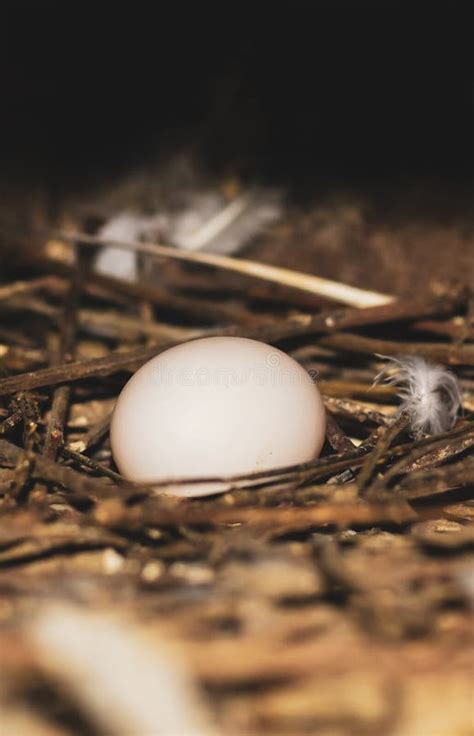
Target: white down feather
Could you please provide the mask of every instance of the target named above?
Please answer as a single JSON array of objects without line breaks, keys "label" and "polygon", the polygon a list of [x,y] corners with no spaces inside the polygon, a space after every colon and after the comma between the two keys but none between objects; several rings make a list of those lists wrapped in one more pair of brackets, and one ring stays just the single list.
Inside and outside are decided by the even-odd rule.
[{"label": "white down feather", "polygon": [[418,356],[402,356],[398,358],[379,355],[390,362],[376,377],[374,383],[384,383],[399,388],[397,395],[402,399],[399,412],[406,411],[410,418],[411,432],[418,438],[426,434],[435,435],[448,431],[453,425],[462,405],[462,397],[460,388],[456,377],[443,366],[433,364]]}]

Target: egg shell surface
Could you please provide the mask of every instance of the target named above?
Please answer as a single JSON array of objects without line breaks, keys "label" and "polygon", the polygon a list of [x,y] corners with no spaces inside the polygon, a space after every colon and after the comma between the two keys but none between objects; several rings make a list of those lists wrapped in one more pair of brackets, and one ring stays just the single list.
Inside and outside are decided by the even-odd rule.
[{"label": "egg shell surface", "polygon": [[[126,384],[117,401],[111,422],[110,437],[113,456],[120,473],[133,482],[151,483],[163,479],[218,478],[252,473],[310,461],[319,455],[325,437],[325,411],[321,395],[311,376],[291,357],[274,347],[255,340],[233,337],[212,337],[193,340],[166,350],[142,366]],[[179,484],[171,491],[176,495],[199,496],[224,490],[222,483]]]}]

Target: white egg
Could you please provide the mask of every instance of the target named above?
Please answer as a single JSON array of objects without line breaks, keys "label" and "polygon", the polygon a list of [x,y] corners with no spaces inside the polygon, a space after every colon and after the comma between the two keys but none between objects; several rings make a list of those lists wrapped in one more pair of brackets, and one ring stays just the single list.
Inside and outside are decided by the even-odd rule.
[{"label": "white egg", "polygon": [[[113,455],[120,472],[129,480],[147,483],[170,478],[225,477],[272,469],[309,461],[319,455],[325,437],[325,411],[321,396],[312,378],[295,360],[272,346],[251,339],[231,337],[211,337],[188,342],[164,351],[140,368],[128,382],[118,398],[112,418],[110,436]],[[176,485],[175,495],[193,496],[207,495],[223,489],[218,483]]]}]

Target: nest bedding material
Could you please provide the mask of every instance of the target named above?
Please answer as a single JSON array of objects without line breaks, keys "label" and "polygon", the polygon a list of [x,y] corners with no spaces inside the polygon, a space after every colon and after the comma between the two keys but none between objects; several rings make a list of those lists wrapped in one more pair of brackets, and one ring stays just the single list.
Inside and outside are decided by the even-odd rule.
[{"label": "nest bedding material", "polygon": [[[127,283],[90,273],[90,260],[79,247],[73,263],[53,259],[50,246],[11,265],[0,286],[2,359],[0,435],[0,650],[2,657],[1,695],[7,734],[113,734],[152,733],[272,735],[465,736],[472,727],[472,613],[474,594],[471,550],[474,540],[473,375],[474,357],[471,292],[461,287],[363,310],[326,304],[322,309],[292,302],[294,291],[277,301],[244,292],[223,297],[213,289],[213,275],[207,269],[199,273],[209,292]],[[113,468],[106,434],[114,400],[132,371],[164,347],[203,334],[246,335],[276,343],[317,374],[329,416],[326,446],[319,461],[253,478],[227,479],[229,492],[211,499],[178,501],[124,482]],[[395,387],[371,385],[381,365],[374,353],[408,353],[449,364],[456,373],[463,392],[464,415],[443,435],[413,439],[394,417],[398,407]]]}]

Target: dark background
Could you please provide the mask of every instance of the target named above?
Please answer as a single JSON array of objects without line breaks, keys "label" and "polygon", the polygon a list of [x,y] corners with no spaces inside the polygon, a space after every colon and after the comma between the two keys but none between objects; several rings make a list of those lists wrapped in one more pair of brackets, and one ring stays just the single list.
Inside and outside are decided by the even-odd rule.
[{"label": "dark background", "polygon": [[2,175],[25,184],[31,180],[74,187],[154,156],[167,155],[187,144],[212,168],[238,170],[302,187],[329,181],[402,180],[417,177],[466,182],[472,172],[472,3],[447,1],[441,3],[387,2],[332,2],[260,3],[256,8],[246,3],[127,3],[17,2],[3,4],[0,19],[0,147]]}]

